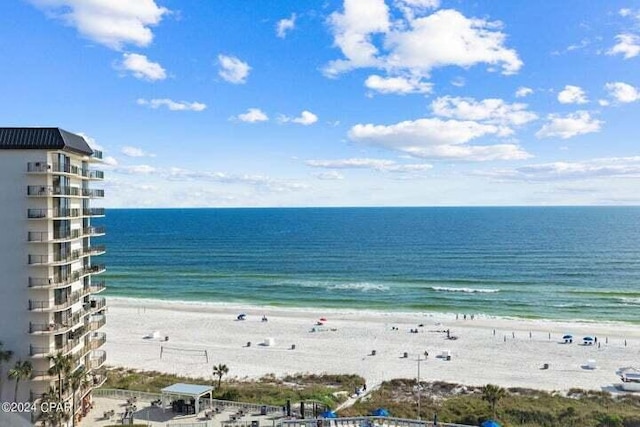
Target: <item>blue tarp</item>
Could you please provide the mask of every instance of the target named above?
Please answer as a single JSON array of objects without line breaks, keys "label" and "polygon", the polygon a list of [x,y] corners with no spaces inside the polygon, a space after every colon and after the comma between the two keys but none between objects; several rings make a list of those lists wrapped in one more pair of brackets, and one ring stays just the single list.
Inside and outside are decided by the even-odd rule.
[{"label": "blue tarp", "polygon": [[390,414],[388,410],[384,408],[376,408],[372,413],[373,416],[381,416],[385,417],[390,416]]},{"label": "blue tarp", "polygon": [[497,421],[491,420],[485,420],[481,425],[481,427],[501,427],[501,423],[500,425]]},{"label": "blue tarp", "polygon": [[338,418],[338,416],[335,411],[330,410],[326,410],[321,413],[320,412],[320,417],[325,418]]}]

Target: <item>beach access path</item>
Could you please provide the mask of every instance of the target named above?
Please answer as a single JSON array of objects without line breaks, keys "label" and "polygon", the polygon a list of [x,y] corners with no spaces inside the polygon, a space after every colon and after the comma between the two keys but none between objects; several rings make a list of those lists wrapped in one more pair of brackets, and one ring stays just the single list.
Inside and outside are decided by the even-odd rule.
[{"label": "beach access path", "polygon": [[[224,304],[186,303],[136,299],[110,298],[107,325],[103,328],[107,334],[107,365],[212,379],[212,366],[222,363],[229,367],[227,378],[256,379],[268,374],[279,376],[298,373],[358,374],[364,378],[369,389],[386,380],[397,378],[416,378],[420,362],[420,380],[425,381],[444,381],[474,386],[491,383],[506,387],[524,387],[545,390],[567,390],[574,387],[596,390],[613,390],[612,385],[620,381],[614,372],[620,367],[638,365],[640,358],[640,327],[632,324],[548,321],[498,318],[478,315],[464,319],[462,314],[376,312],[370,311],[257,307]],[[584,336],[597,337],[597,344],[582,345]],[[565,344],[562,336],[572,334],[574,342]],[[595,362],[596,369],[587,369],[589,359]],[[236,320],[239,313],[246,314],[245,320]]]}]

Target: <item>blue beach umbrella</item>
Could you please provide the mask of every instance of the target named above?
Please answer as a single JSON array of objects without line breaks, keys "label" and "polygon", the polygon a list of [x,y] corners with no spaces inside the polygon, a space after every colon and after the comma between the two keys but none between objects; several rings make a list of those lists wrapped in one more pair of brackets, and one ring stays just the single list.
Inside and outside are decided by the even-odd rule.
[{"label": "blue beach umbrella", "polygon": [[587,336],[582,339],[585,341],[593,341],[594,339],[594,338],[590,336]]},{"label": "blue beach umbrella", "polygon": [[331,410],[326,410],[320,413],[320,417],[325,418],[338,418],[337,413]]},{"label": "blue beach umbrella", "polygon": [[496,421],[490,419],[485,421],[481,424],[481,427],[501,427],[501,424],[500,424]]},{"label": "blue beach umbrella", "polygon": [[567,334],[563,336],[563,339],[568,340],[568,339],[572,339],[573,337],[572,335],[568,334]]},{"label": "blue beach umbrella", "polygon": [[388,410],[384,408],[377,408],[371,413],[373,416],[377,416],[386,417],[390,416],[390,414]]}]

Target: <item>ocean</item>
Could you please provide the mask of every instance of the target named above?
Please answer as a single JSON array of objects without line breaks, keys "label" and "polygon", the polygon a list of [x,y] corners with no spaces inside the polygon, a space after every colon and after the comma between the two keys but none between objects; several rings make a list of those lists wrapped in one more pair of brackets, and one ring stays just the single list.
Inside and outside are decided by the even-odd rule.
[{"label": "ocean", "polygon": [[384,208],[146,209],[108,209],[106,217],[94,222],[107,226],[107,235],[98,240],[107,245],[107,253],[92,261],[106,264],[107,296],[290,307],[309,307],[416,312],[440,312],[564,320],[622,321],[640,323],[640,207],[516,207]]}]

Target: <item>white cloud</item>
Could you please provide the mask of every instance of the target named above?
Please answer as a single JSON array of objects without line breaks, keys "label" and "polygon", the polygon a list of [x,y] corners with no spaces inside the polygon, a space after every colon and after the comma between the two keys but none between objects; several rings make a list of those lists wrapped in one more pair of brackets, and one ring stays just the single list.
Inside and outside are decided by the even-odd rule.
[{"label": "white cloud", "polygon": [[286,116],[280,116],[279,119],[282,123],[290,122],[300,124],[306,126],[316,123],[318,119],[317,115],[309,111],[304,110],[299,117],[294,117],[294,118]]},{"label": "white cloud", "polygon": [[220,68],[219,74],[224,80],[234,84],[241,84],[245,83],[251,69],[249,65],[236,57],[224,55],[220,54],[218,57]]},{"label": "white cloud", "polygon": [[396,172],[400,173],[411,172],[422,172],[432,169],[432,165],[423,163],[419,164],[400,164],[391,160],[364,158],[349,158],[351,159],[328,160],[309,160],[305,162],[308,166],[317,168],[338,169],[371,169],[383,172]]},{"label": "white cloud", "polygon": [[120,173],[134,175],[148,175],[156,172],[157,169],[151,166],[147,165],[135,165],[133,166],[122,166],[114,170],[115,172]]},{"label": "white cloud", "polygon": [[169,13],[168,9],[158,6],[154,0],[119,1],[109,0],[28,0],[55,18],[60,19],[67,25],[74,27],[82,36],[113,49],[120,50],[124,45],[131,44],[142,47],[149,45],[153,39],[153,34],[150,27],[159,24],[163,16]]},{"label": "white cloud", "polygon": [[599,105],[605,107],[610,105],[610,102],[607,100],[603,99],[599,99],[598,102]]},{"label": "white cloud", "polygon": [[520,87],[516,90],[515,95],[515,96],[519,98],[521,97],[525,97],[529,95],[533,94],[534,90],[528,87]]},{"label": "white cloud", "polygon": [[167,76],[165,69],[158,63],[149,61],[147,57],[144,55],[133,53],[124,53],[123,58],[118,68],[131,72],[136,78],[149,81],[164,80]]},{"label": "white cloud", "polygon": [[591,117],[590,113],[586,111],[579,111],[569,114],[563,117],[556,114],[552,114],[548,116],[548,122],[536,133],[536,137],[541,138],[558,137],[563,139],[567,139],[575,136],[599,131],[603,122]]},{"label": "white cloud", "polygon": [[527,105],[522,103],[517,103],[509,104],[501,99],[486,99],[478,101],[472,98],[466,98],[445,96],[436,99],[432,102],[431,107],[435,115],[462,120],[484,121],[483,122],[506,125],[523,125],[538,118],[534,112],[527,111]]},{"label": "white cloud", "polygon": [[223,184],[238,185],[248,185],[267,189],[273,192],[282,192],[303,190],[309,186],[301,182],[275,179],[265,175],[247,174],[232,174],[224,172],[217,172],[190,170],[173,167],[166,173],[167,179],[176,181],[186,181],[215,182]]},{"label": "white cloud", "polygon": [[566,85],[564,89],[558,93],[557,99],[560,103],[565,104],[580,104],[589,103],[585,93],[583,89],[578,86],[570,85]]},{"label": "white cloud", "polygon": [[317,179],[324,180],[343,180],[345,176],[341,173],[337,171],[325,171],[327,172],[323,172],[315,174],[314,175]]},{"label": "white cloud", "polygon": [[357,124],[350,129],[348,135],[351,140],[402,152],[415,157],[469,160],[474,161],[523,159],[531,156],[515,144],[501,144],[473,146],[467,144],[470,140],[489,135],[503,135],[507,133],[503,127],[490,124],[483,124],[472,121],[444,120],[436,118],[426,118],[413,121],[405,121],[392,125]]},{"label": "white cloud", "polygon": [[295,28],[295,23],[296,17],[295,13],[290,16],[292,17],[286,19],[282,19],[277,23],[276,30],[277,36],[280,38],[285,38],[288,32]]},{"label": "white cloud", "polygon": [[121,148],[121,153],[128,157],[155,157],[155,154],[147,152],[140,148],[131,146],[125,146]]},{"label": "white cloud", "polygon": [[103,164],[108,166],[113,167],[118,165],[118,160],[111,156],[108,156],[103,158]]},{"label": "white cloud", "polygon": [[640,36],[629,33],[624,34],[618,34],[615,38],[617,42],[611,49],[606,52],[610,55],[615,55],[620,54],[624,56],[624,59],[629,59],[634,57],[640,54]]},{"label": "white cloud", "polygon": [[165,98],[161,99],[152,99],[148,100],[140,98],[136,101],[138,105],[147,106],[153,109],[157,109],[161,107],[165,107],[171,111],[194,111],[198,112],[206,109],[206,104],[198,102],[176,101],[169,99]]},{"label": "white cloud", "polygon": [[268,121],[269,119],[267,115],[263,111],[258,108],[249,108],[246,113],[240,114],[237,117],[238,120],[245,122],[252,123]]},{"label": "white cloud", "polygon": [[[345,58],[332,61],[324,68],[325,74],[332,76],[357,68],[370,67],[387,70],[391,76],[407,74],[414,76],[427,77],[433,68],[449,66],[453,65],[465,68],[482,63],[489,64],[491,68],[501,67],[503,74],[513,74],[521,68],[522,64],[515,50],[504,47],[506,35],[499,31],[500,23],[476,18],[467,18],[456,10],[439,10],[427,16],[417,17],[412,14],[405,14],[405,20],[391,25],[389,9],[383,0],[370,0],[365,2],[356,0],[345,0],[343,13],[334,12],[329,20],[334,37],[334,44],[340,48]],[[406,8],[410,2],[400,2],[401,6]],[[376,33],[383,36],[374,40]]]},{"label": "white cloud", "polygon": [[370,75],[365,82],[365,86],[370,89],[383,94],[397,94],[402,95],[414,93],[429,94],[432,90],[434,84],[422,81],[422,79],[413,77],[384,77],[376,75]]},{"label": "white cloud", "polygon": [[635,87],[626,83],[620,82],[613,82],[609,83],[606,83],[605,87],[608,91],[610,96],[619,102],[624,103],[629,103],[634,102],[640,100],[640,91]]},{"label": "white cloud", "polygon": [[502,169],[498,169],[491,171],[481,171],[475,173],[478,175],[490,176],[494,178],[512,180],[535,181],[578,180],[598,178],[640,177],[640,156],[633,157],[603,158],[574,162],[557,162],[529,165],[516,168]]}]

